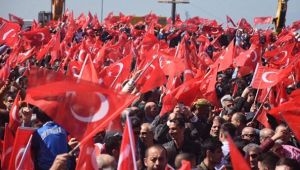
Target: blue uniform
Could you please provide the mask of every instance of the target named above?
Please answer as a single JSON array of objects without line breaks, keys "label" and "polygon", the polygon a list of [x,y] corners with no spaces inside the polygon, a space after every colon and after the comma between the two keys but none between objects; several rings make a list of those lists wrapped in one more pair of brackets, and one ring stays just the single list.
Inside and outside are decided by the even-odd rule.
[{"label": "blue uniform", "polygon": [[47,170],[50,168],[55,158],[58,154],[60,154],[68,152],[67,132],[61,127],[55,123],[51,121],[47,122],[43,126],[36,130],[36,131],[33,136],[32,145],[33,151],[35,154],[35,165],[36,169]]}]

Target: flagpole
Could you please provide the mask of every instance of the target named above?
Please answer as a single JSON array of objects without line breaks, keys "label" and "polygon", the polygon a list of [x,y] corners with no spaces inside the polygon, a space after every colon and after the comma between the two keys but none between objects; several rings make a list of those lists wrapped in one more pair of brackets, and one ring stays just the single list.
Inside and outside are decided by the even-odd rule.
[{"label": "flagpole", "polygon": [[[256,104],[256,102],[258,95],[260,89],[259,89],[261,85],[262,81],[261,78],[260,80],[256,94],[254,100],[254,104]],[[257,74],[257,70],[258,70],[259,63],[258,62],[253,76],[252,81],[250,85],[251,86],[252,85],[256,74]],[[263,71],[263,73],[265,69],[264,67]]]},{"label": "flagpole", "polygon": [[264,99],[263,100],[263,101],[258,109],[255,114],[251,121],[252,122],[257,118],[258,114],[262,108],[264,103],[265,103],[265,102],[271,91],[271,88],[270,88],[267,93]]},{"label": "flagpole", "polygon": [[21,166],[23,163],[25,159],[25,156],[31,144],[32,136],[33,135],[31,135],[26,146],[22,156],[20,162],[16,168],[17,169],[19,169],[23,166]]},{"label": "flagpole", "polygon": [[157,60],[157,55],[155,55],[153,59],[146,65],[147,66],[143,68],[143,69],[139,74],[137,78],[133,80],[133,84],[134,83],[140,79],[143,74],[151,65],[154,61],[156,58]]}]

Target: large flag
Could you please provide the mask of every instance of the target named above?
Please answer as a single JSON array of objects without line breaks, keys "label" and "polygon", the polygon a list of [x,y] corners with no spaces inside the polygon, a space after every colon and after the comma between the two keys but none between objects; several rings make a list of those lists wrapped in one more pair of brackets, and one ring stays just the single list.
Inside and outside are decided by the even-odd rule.
[{"label": "large flag", "polygon": [[80,151],[77,163],[76,164],[76,170],[83,170],[81,169],[90,170],[95,170],[99,169],[96,160],[96,154],[95,147],[92,137],[89,141],[84,144],[81,144],[80,147]]},{"label": "large flag", "polygon": [[9,165],[9,170],[21,169],[28,170],[32,170],[34,169],[34,165],[31,156],[31,150],[30,148],[31,144],[32,134],[34,131],[34,129],[32,128],[18,128],[15,138],[11,157]]},{"label": "large flag", "polygon": [[135,149],[136,147],[134,138],[133,131],[130,120],[129,116],[127,114],[126,122],[123,134],[121,146],[119,159],[118,164],[118,170],[137,170],[136,157],[135,153]]},{"label": "large flag", "polygon": [[15,131],[16,133],[17,128],[20,126],[21,122],[20,118],[19,117],[19,109],[20,95],[20,91],[19,91],[16,96],[14,102],[12,106],[9,114],[9,118],[10,120],[8,125],[14,133]]},{"label": "large flag", "polygon": [[115,89],[119,89],[124,81],[129,77],[132,59],[132,55],[129,55],[116,62],[105,68],[101,71],[99,76],[101,81],[100,84],[104,84],[105,87],[113,88]]},{"label": "large flag", "polygon": [[0,29],[0,44],[4,43],[8,45],[9,46],[14,46],[16,42],[17,42],[19,38],[18,39],[18,34],[21,28],[20,27],[18,24],[10,22],[4,22],[0,23],[1,28]]},{"label": "large flag", "polygon": [[256,89],[265,89],[273,86],[277,84],[278,82],[278,80],[279,70],[270,68],[268,67],[262,66],[258,64],[253,76],[252,83],[251,81],[251,86]]},{"label": "large flag", "polygon": [[14,139],[14,135],[11,130],[6,123],[5,128],[4,137],[2,153],[1,158],[1,169],[3,170],[7,170],[9,166],[9,162],[10,160],[13,147]]},{"label": "large flag", "polygon": [[245,160],[240,152],[234,143],[234,142],[230,136],[231,135],[227,135],[227,140],[229,144],[230,153],[231,163],[233,167],[234,170],[241,170],[241,169],[245,170],[249,170],[251,169],[249,165],[246,160]]},{"label": "large flag", "polygon": [[[30,85],[27,91],[27,95],[25,100],[41,109],[57,123],[63,127],[73,136],[83,143],[83,139],[87,140],[101,130],[102,130],[128,106],[136,97],[126,94],[119,94],[112,90],[99,87],[99,85],[88,82],[82,80],[78,82],[76,79],[65,76],[55,72],[44,72],[47,75],[43,75],[43,69],[34,74],[30,74],[28,79],[38,85],[30,84]],[[42,73],[38,72],[42,71]]]}]

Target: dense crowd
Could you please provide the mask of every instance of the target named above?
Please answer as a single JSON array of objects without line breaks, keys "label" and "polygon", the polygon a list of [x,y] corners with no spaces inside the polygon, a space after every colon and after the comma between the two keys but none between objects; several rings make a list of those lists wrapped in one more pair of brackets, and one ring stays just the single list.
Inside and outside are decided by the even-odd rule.
[{"label": "dense crowd", "polygon": [[[255,29],[243,18],[236,25],[228,16],[226,27],[214,20],[195,17],[183,21],[177,15],[175,23],[159,24],[159,17],[152,13],[147,15],[140,22],[132,23],[132,16],[116,15],[109,14],[101,24],[96,16],[82,14],[75,19],[72,12],[67,11],[60,20],[42,25],[34,21],[30,27],[22,27],[22,18],[11,22],[0,17],[0,85],[0,105],[1,169],[120,169],[197,169],[201,170],[224,169],[295,170],[300,169],[300,156],[299,101],[300,62],[300,38],[297,31],[300,27],[300,23],[296,22],[277,33],[271,28],[265,29]],[[24,147],[21,155],[19,144]]]}]

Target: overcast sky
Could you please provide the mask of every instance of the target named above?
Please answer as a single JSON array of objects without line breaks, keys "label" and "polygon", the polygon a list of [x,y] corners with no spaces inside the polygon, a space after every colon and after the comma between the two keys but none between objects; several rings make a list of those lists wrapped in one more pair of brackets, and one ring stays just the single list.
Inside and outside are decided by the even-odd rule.
[{"label": "overcast sky", "polygon": [[[277,8],[277,4],[278,0],[190,0],[190,4],[182,4],[177,6],[177,14],[178,12],[183,20],[188,16],[189,17],[197,16],[211,19],[215,19],[221,23],[225,23],[226,14],[227,15],[231,16],[236,23],[238,19],[245,17],[252,25],[254,16],[275,16]],[[142,16],[151,12],[155,13],[161,16],[165,16],[169,17],[171,12],[171,5],[158,3],[157,0],[103,0],[104,11],[103,12],[105,17],[110,12],[117,14],[121,12],[127,15],[131,15]],[[8,17],[8,13],[12,13],[18,16],[20,16],[26,19],[37,19],[38,13],[40,11],[51,11],[51,0],[0,0],[0,16],[6,18]],[[90,10],[93,14],[97,13],[99,20],[101,17],[101,0],[66,0],[66,8],[73,10],[77,17],[83,11],[86,15]],[[287,20],[287,24],[293,23],[292,22],[300,19],[300,0],[289,0],[288,5]]]}]

